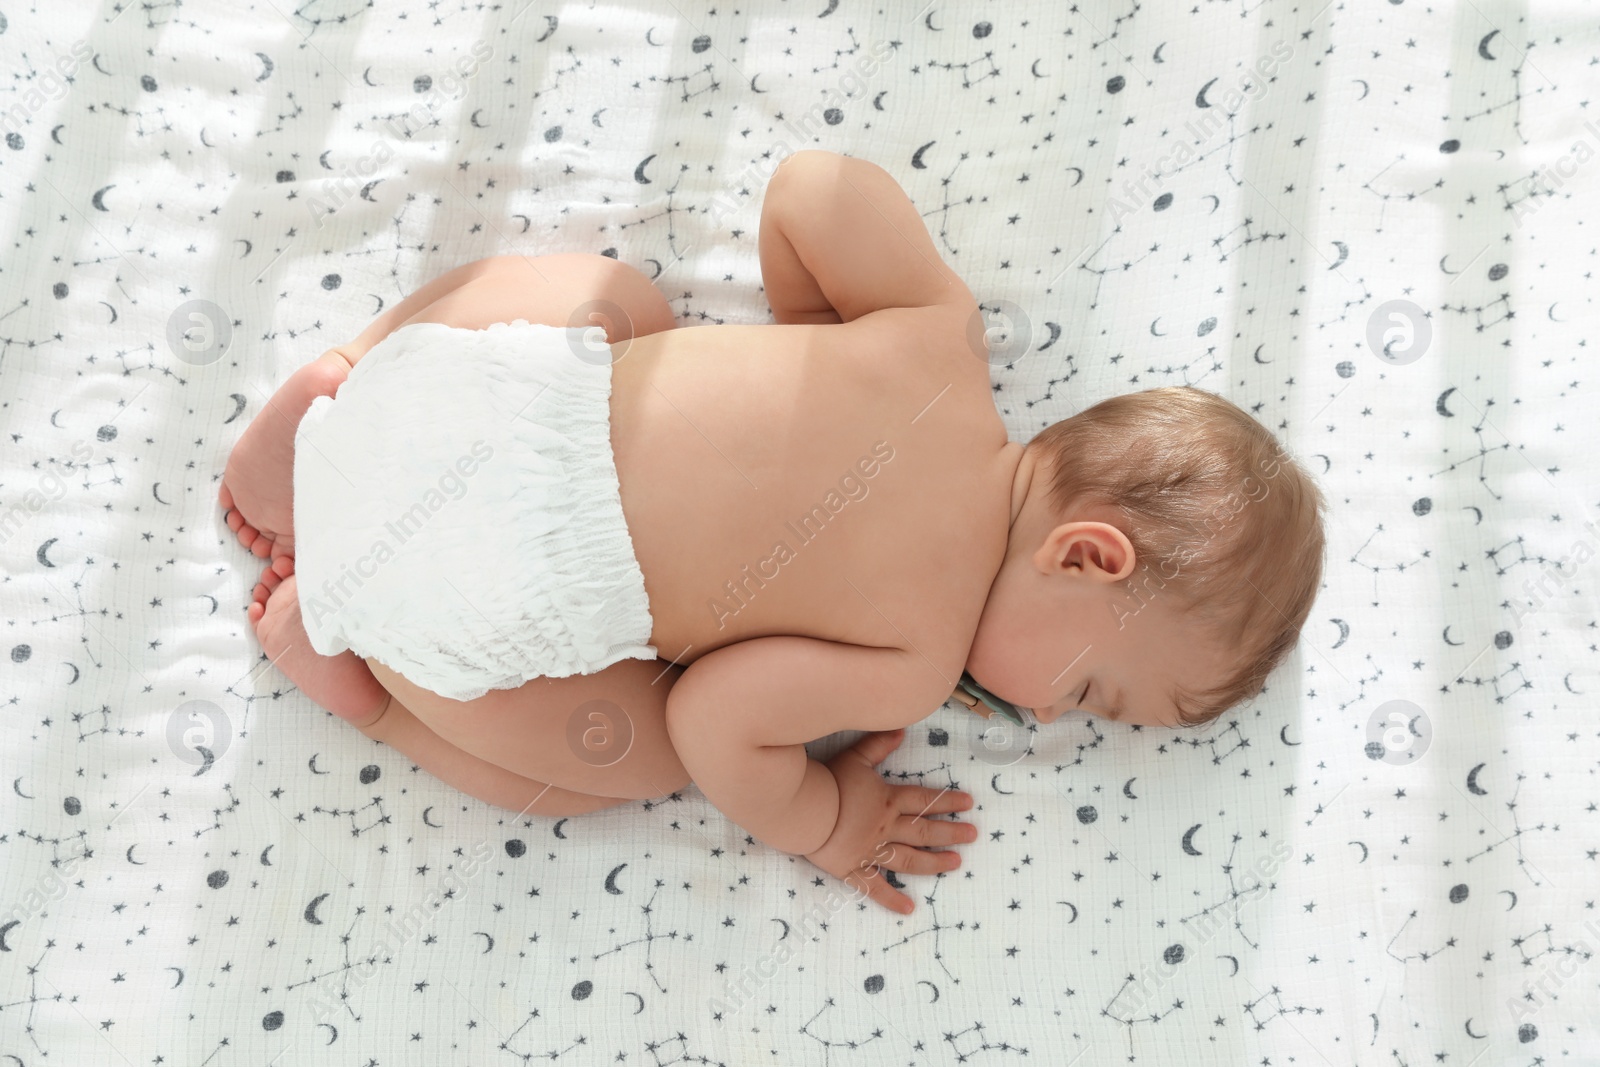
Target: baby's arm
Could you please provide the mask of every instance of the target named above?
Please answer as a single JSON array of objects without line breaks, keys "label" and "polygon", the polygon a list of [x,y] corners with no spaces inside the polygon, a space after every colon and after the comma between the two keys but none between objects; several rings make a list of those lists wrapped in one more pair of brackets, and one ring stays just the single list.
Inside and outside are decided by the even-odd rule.
[{"label": "baby's arm", "polygon": [[967,313],[976,308],[970,290],[940,256],[916,208],[892,176],[876,164],[824,151],[806,149],[783,160],[766,186],[758,239],[767,298],[780,324],[848,322],[882,308],[917,308],[951,303]]},{"label": "baby's arm", "polygon": [[[840,879],[868,865],[919,874],[950,870],[958,858],[921,849],[972,839],[968,825],[922,819],[926,813],[948,813],[971,805],[971,796],[958,791],[887,785],[876,773],[837,776],[829,767],[808,758],[803,743],[842,729],[892,730],[924,719],[948,694],[949,685],[921,655],[899,649],[853,645],[795,636],[774,636],[743,641],[711,652],[690,665],[667,696],[667,727],[677,754],[696,785],[730,819],[770,846],[806,857]],[[873,899],[904,912],[911,905],[882,878],[861,878]]]}]

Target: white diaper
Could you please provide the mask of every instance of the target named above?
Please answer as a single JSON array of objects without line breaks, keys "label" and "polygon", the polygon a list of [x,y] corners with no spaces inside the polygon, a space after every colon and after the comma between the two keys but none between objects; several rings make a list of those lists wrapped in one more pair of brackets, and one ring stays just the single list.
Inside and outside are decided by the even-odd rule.
[{"label": "white diaper", "polygon": [[585,331],[516,321],[480,331],[417,323],[395,331],[365,354],[334,396],[314,399],[296,433],[294,477],[295,562],[302,618],[315,651],[330,656],[348,649],[380,661],[422,688],[461,701],[537,678],[594,673],[624,658],[656,659],[648,598],[624,518],[609,435],[611,362],[584,347]]}]

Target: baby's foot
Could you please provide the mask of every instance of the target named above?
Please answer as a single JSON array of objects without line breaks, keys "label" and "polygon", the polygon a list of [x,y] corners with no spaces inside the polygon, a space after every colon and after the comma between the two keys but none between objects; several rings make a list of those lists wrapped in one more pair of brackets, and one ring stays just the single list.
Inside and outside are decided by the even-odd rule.
[{"label": "baby's foot", "polygon": [[350,650],[331,657],[319,655],[312,647],[302,622],[292,556],[276,558],[263,572],[246,613],[267,656],[303,693],[322,707],[362,728],[376,722],[387,708],[389,695],[360,657]]},{"label": "baby's foot", "polygon": [[338,355],[328,354],[294,372],[249,425],[229,455],[217,499],[225,511],[225,520],[243,546],[261,558],[293,556],[293,482],[295,434],[300,421],[316,396],[333,395],[349,373],[349,365]]}]

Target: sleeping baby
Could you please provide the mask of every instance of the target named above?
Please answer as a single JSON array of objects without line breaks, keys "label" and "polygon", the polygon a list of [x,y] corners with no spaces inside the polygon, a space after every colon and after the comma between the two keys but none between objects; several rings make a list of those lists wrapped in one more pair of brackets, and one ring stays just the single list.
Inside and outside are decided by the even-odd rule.
[{"label": "sleeping baby", "polygon": [[[667,299],[637,270],[601,255],[500,256],[463,265],[422,287],[362,332],[289,377],[230,454],[219,496],[230,530],[267,565],[247,612],[266,655],[310,698],[459,790],[517,812],[561,817],[672,793],[693,782],[720,811],[763,843],[805,858],[889,909],[912,910],[894,877],[952,871],[977,828],[950,816],[973,805],[966,792],[888,783],[877,768],[913,725],[954,695],[1037,728],[1074,709],[1150,728],[1202,725],[1256,692],[1294,644],[1320,582],[1323,541],[1319,490],[1258,422],[1227,401],[1196,388],[1163,388],[1111,398],[1014,444],[992,401],[990,332],[970,290],[940,257],[914,205],[885,170],[864,161],[808,149],[785,158],[766,188],[759,230],[760,267],[776,324],[677,328]],[[868,733],[826,763],[809,758],[805,743],[844,729]]]}]

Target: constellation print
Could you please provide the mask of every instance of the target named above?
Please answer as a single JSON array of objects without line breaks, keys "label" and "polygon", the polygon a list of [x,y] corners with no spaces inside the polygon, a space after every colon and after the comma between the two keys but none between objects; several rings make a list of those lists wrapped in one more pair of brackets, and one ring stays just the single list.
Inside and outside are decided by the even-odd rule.
[{"label": "constellation print", "polygon": [[1242,835],[1235,833],[1231,836],[1230,849],[1227,858],[1220,866],[1228,882],[1229,890],[1226,896],[1212,904],[1177,919],[1186,926],[1193,922],[1197,937],[1202,944],[1207,943],[1218,928],[1212,921],[1200,922],[1219,909],[1227,908],[1232,920],[1231,926],[1252,949],[1260,949],[1260,943],[1245,932],[1241,919],[1243,908],[1241,900],[1246,904],[1254,903],[1257,898],[1245,899],[1247,894],[1254,894],[1264,886],[1267,894],[1276,889],[1276,882],[1263,883],[1258,882],[1241,891],[1234,877],[1235,860]]},{"label": "constellation print", "polygon": [[826,998],[824,1006],[816,1011],[799,1029],[800,1033],[817,1043],[823,1049],[823,1064],[831,1063],[833,1050],[837,1048],[853,1051],[870,1046],[886,1037],[884,1030],[880,1026],[855,1038],[828,1039],[811,1032],[811,1027],[830,1009],[835,1006],[835,999],[831,996]]},{"label": "constellation print", "polygon": [[1393,167],[1406,159],[1405,153],[1401,153],[1381,170],[1363,182],[1359,188],[1380,200],[1380,214],[1375,233],[1383,233],[1386,214],[1392,200],[1407,204],[1440,189],[1444,186],[1444,178],[1437,179],[1431,184],[1414,189],[1391,191],[1377,188],[1376,183]]},{"label": "constellation print", "polygon": [[[593,954],[591,958],[597,960],[614,953],[620,953],[642,943],[645,947],[645,970],[659,992],[665,993],[667,989],[660,982],[656,975],[653,960],[655,942],[662,939],[677,940],[680,936],[678,931],[674,930],[664,933],[657,933],[654,928],[654,903],[663,883],[658,879],[648,901],[638,909],[644,914],[644,934],[629,940],[615,943],[612,948]],[[611,928],[609,932],[615,935],[615,929]]]},{"label": "constellation print", "polygon": [[[984,1032],[985,1028],[981,1022],[975,1022],[970,1026],[958,1031],[946,1032],[944,1038],[956,1056],[956,1062],[965,1063],[982,1053],[992,1053],[1004,1054],[1001,1058],[1011,1055],[1026,1057],[1030,1055],[1029,1048],[1004,1041],[991,1041]],[[969,1041],[977,1042],[964,1050],[962,1046]]]},{"label": "constellation print", "polygon": [[1382,564],[1368,563],[1360,557],[1385,530],[1384,524],[1380,523],[1351,556],[1349,560],[1351,564],[1371,573],[1373,577],[1373,595],[1372,606],[1377,607],[1380,603],[1379,581],[1382,575],[1387,572],[1402,574],[1409,568],[1413,568],[1431,555],[1431,550],[1423,550],[1418,556],[1408,561]]},{"label": "constellation print", "polygon": [[[1299,1016],[1309,1012],[1314,1016],[1323,1014],[1324,1008],[1304,1005],[1286,1005],[1283,1000],[1280,987],[1272,985],[1267,993],[1244,1005],[1244,1013],[1249,1016],[1256,1031],[1266,1030],[1267,1025],[1276,1019],[1293,1015]],[[1256,1014],[1258,1007],[1265,1013],[1261,1017]]]},{"label": "constellation print", "polygon": [[[1535,875],[1537,870],[1527,858],[1523,851],[1522,838],[1525,834],[1545,831],[1547,825],[1542,821],[1531,827],[1523,827],[1517,812],[1517,800],[1525,774],[1519,771],[1515,778],[1517,783],[1512,798],[1503,805],[1511,816],[1513,829],[1478,851],[1471,853],[1464,858],[1464,862],[1468,863],[1495,850],[1509,841],[1513,843],[1517,855],[1516,864],[1535,886],[1542,886],[1545,881]],[[1496,832],[1500,831],[1488,818],[1484,820]]]},{"label": "constellation print", "polygon": [[[1434,476],[1450,473],[1467,464],[1477,462],[1478,482],[1496,502],[1504,498],[1489,482],[1487,476],[1487,457],[1496,452],[1509,451],[1510,443],[1507,439],[1496,445],[1487,444],[1484,429],[1489,423],[1488,411],[1496,405],[1494,398],[1487,398],[1481,410],[1467,402],[1479,412],[1479,420],[1471,427],[1477,440],[1477,450],[1465,458],[1451,462],[1445,467],[1432,473]],[[1438,399],[1437,406],[1444,407],[1450,395],[1459,392],[1454,386]],[[1451,449],[1445,448],[1444,452],[1448,454]],[[1461,399],[1466,400],[1464,394]]]}]

